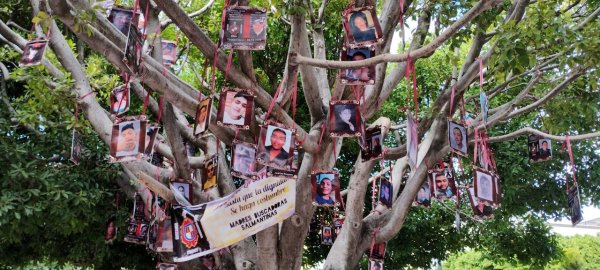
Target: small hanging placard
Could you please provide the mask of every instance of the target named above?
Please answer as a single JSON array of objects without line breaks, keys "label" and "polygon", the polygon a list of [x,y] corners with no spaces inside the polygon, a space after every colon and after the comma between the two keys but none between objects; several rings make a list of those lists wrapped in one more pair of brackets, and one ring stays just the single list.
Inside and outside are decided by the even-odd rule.
[{"label": "small hanging placard", "polygon": [[225,16],[222,23],[221,38],[221,48],[226,49],[251,50],[264,50],[266,43],[267,21],[265,9],[256,8],[252,8],[244,6],[228,6],[225,10]]},{"label": "small hanging placard", "polygon": [[217,125],[247,130],[250,126],[253,117],[254,107],[254,98],[252,89],[245,89],[229,88],[225,87],[220,95],[217,117]]},{"label": "small hanging placard", "polygon": [[330,101],[329,123],[330,137],[359,137],[363,134],[362,117],[360,111],[359,101],[355,100],[341,100],[337,101]]},{"label": "small hanging placard", "polygon": [[467,147],[468,143],[468,138],[467,131],[466,127],[460,124],[453,121],[448,121],[448,138],[450,147],[454,153],[463,156],[467,156],[468,152]]},{"label": "small hanging placard", "polygon": [[138,160],[142,158],[144,153],[145,139],[146,138],[145,133],[139,132],[146,129],[146,123],[145,116],[140,116],[138,117],[129,117],[117,120],[112,129],[112,135],[110,147],[110,155],[109,162],[121,162],[125,161]]},{"label": "small hanging placard", "polygon": [[193,132],[196,137],[202,134],[207,130],[209,126],[212,106],[211,98],[207,97],[199,101],[198,107],[196,111],[195,123]]},{"label": "small hanging placard", "polygon": [[[342,69],[339,74],[342,83],[349,85],[370,85],[374,84],[376,72],[375,65],[370,66],[353,68]],[[356,61],[368,59],[373,57],[376,55],[375,50],[375,46],[371,47],[361,47],[351,48],[343,47],[341,53],[341,61]]]},{"label": "small hanging placard", "polygon": [[257,153],[256,145],[243,142],[242,141],[234,140],[232,147],[231,172],[232,175],[238,177],[246,179],[256,179],[255,171],[256,165],[256,159]]},{"label": "small hanging placard", "polygon": [[366,7],[350,8],[343,11],[342,20],[345,31],[346,31],[347,43],[351,48],[376,44],[384,40],[380,24],[376,15],[375,10],[372,6],[364,6]]},{"label": "small hanging placard", "polygon": [[32,40],[27,43],[23,51],[23,54],[19,63],[19,67],[24,67],[36,65],[40,64],[43,58],[48,42],[45,38],[39,38],[38,39]]},{"label": "small hanging placard", "polygon": [[295,130],[288,127],[282,124],[269,121],[266,121],[264,125],[262,125],[259,140],[257,161],[262,164],[273,168],[292,171],[293,154],[295,135]]},{"label": "small hanging placard", "polygon": [[319,206],[339,206],[342,198],[339,189],[340,184],[339,179],[339,175],[337,171],[313,171],[311,175],[312,183],[313,204]]}]

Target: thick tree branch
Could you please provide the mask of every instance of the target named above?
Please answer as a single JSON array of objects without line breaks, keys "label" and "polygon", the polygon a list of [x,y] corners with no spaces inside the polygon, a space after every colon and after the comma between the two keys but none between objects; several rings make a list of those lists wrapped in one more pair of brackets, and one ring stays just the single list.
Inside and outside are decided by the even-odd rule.
[{"label": "thick tree branch", "polygon": [[[188,14],[189,15],[185,15],[191,19],[192,19],[199,16],[203,14],[207,11],[213,6],[214,2],[214,0],[209,0],[209,2],[204,6],[198,10]],[[173,22],[170,18],[168,18],[161,22],[161,28],[164,29],[168,26]]]},{"label": "thick tree branch", "polygon": [[[533,134],[541,136],[548,139],[559,141],[566,141],[566,136],[561,136],[549,134],[529,127],[525,127],[513,132],[504,135],[492,137],[488,138],[488,142],[492,143],[497,142],[501,142],[513,140],[520,136],[525,135]],[[569,136],[569,141],[578,141],[592,139],[600,137],[600,132],[593,132],[591,133]]]}]

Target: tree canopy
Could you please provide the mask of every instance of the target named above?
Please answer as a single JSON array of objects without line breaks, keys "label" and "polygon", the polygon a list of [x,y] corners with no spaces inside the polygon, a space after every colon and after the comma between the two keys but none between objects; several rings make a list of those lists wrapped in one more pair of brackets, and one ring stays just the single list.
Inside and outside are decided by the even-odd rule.
[{"label": "tree canopy", "polygon": [[[580,241],[596,241],[589,238],[558,239],[543,221],[569,216],[565,189],[573,183],[566,140],[571,145],[582,204],[600,206],[599,179],[600,92],[598,88],[599,24],[599,1],[530,1],[526,0],[434,1],[238,1],[191,0],[117,1],[120,6],[138,7],[147,22],[139,74],[132,74],[132,64],[123,61],[127,38],[107,20],[103,2],[76,0],[13,0],[0,2],[0,100],[0,148],[4,154],[0,159],[0,230],[0,267],[18,266],[37,261],[105,269],[123,268],[153,268],[158,261],[172,261],[172,254],[155,254],[118,239],[110,245],[103,241],[106,219],[115,215],[121,233],[125,231],[135,193],[150,197],[148,190],[166,202],[177,202],[168,183],[175,178],[192,182],[194,203],[206,203],[225,196],[244,186],[244,180],[231,175],[232,144],[236,141],[259,143],[260,126],[269,119],[295,129],[295,139],[300,143],[296,184],[294,216],[214,254],[223,269],[299,269],[318,265],[325,269],[356,269],[367,264],[366,254],[373,243],[388,242],[384,265],[388,269],[428,267],[431,262],[468,249],[477,250],[449,260],[454,267],[560,267],[576,269],[584,264],[577,250]],[[154,150],[166,159],[159,164],[144,160],[109,164],[112,127],[115,119],[110,112],[110,91],[131,78],[130,116],[144,114],[162,127]],[[224,7],[235,5],[267,8],[267,42],[264,50],[252,51],[218,49]],[[474,176],[476,134],[487,134],[495,172],[500,176],[501,202],[492,219],[475,219],[465,193]],[[386,134],[382,160],[362,160],[360,139],[330,136],[330,101],[357,100],[366,127],[379,125]],[[383,36],[373,47],[376,55],[365,60],[338,61],[347,41],[341,15],[344,8],[374,5]],[[411,207],[432,166],[450,157],[461,196],[458,208],[453,201],[433,202],[430,208]],[[227,128],[216,124],[218,94],[223,87],[253,88],[255,106],[248,130]],[[311,171],[338,170],[344,205],[334,209],[313,206]],[[22,68],[18,65],[28,40],[48,34],[49,45],[40,65]],[[450,154],[448,122],[467,122],[468,152],[465,157]],[[530,164],[527,145],[530,133],[552,140],[552,160]],[[206,135],[194,136],[197,104],[204,96],[212,96],[212,117]],[[346,71],[374,65],[373,85],[346,86],[339,75]],[[417,119],[418,164],[409,164],[407,122],[410,113]],[[218,157],[217,186],[204,191],[202,187],[204,163],[212,154]],[[345,223],[332,246],[321,245],[320,229],[342,215]],[[390,179],[394,192],[390,209],[373,198],[380,178]],[[173,68],[163,65],[160,40],[176,41],[179,49]],[[70,162],[72,131],[81,131],[84,147],[79,165]],[[486,93],[489,112],[485,120],[479,93]],[[204,267],[192,263],[179,265],[181,269]],[[400,40],[399,48],[392,46],[392,39]]]}]

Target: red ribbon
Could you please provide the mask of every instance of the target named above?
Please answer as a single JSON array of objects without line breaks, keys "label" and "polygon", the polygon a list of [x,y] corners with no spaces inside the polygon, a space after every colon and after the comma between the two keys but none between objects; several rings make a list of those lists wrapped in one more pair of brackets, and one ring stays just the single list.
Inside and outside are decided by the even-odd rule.
[{"label": "red ribbon", "polygon": [[380,227],[375,227],[377,228],[373,229],[372,233],[373,235],[370,246],[370,256],[368,257],[372,257],[372,254],[375,243],[376,235],[377,233],[380,229]]},{"label": "red ribbon", "polygon": [[278,86],[274,96],[269,106],[267,113],[265,117],[265,120],[268,120],[271,113],[277,101],[281,88],[283,81],[280,81],[280,82]]}]

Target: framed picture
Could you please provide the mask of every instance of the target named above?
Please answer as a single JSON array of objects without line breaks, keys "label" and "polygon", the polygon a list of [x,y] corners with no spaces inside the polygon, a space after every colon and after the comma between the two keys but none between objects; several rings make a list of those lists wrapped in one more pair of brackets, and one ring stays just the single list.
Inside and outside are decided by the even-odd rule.
[{"label": "framed picture", "polygon": [[324,226],[322,227],[321,240],[321,244],[326,245],[333,245],[333,234],[331,226]]},{"label": "framed picture", "polygon": [[291,129],[284,125],[277,123],[267,121],[261,128],[257,161],[262,164],[273,168],[287,170],[291,170],[293,161],[294,134],[295,130]]},{"label": "framed picture", "polygon": [[210,249],[210,244],[207,239],[206,234],[200,223],[195,221],[201,219],[206,209],[206,203],[192,209],[187,209],[193,213],[182,210],[182,207],[176,205],[171,212],[173,243],[173,256],[175,261],[187,261],[199,257],[200,253]]},{"label": "framed picture", "polygon": [[380,261],[384,259],[386,247],[386,243],[384,242],[382,243],[378,243],[373,245],[372,250],[371,248],[367,249],[366,254],[368,258],[372,260],[376,260]]},{"label": "framed picture", "polygon": [[416,196],[415,198],[414,205],[418,206],[429,207],[431,204],[431,194],[430,185],[428,181],[425,181],[418,191]]},{"label": "framed picture", "polygon": [[454,175],[453,171],[451,167],[446,167],[444,168],[440,168],[428,171],[429,180],[433,188],[432,191],[432,196],[439,200],[443,200],[455,198],[455,196],[457,193],[457,189],[455,183]]},{"label": "framed picture", "polygon": [[221,48],[228,49],[251,50],[264,50],[266,43],[267,22],[266,13],[266,9],[252,8],[244,6],[230,6],[225,11],[225,20],[223,21],[221,33]]},{"label": "framed picture", "polygon": [[255,145],[243,142],[236,140],[235,139],[232,148],[233,150],[231,162],[231,174],[237,177],[248,179],[255,179],[256,155],[257,150]]},{"label": "framed picture", "polygon": [[174,181],[171,181],[171,185],[173,186],[172,190],[176,193],[182,196],[191,204],[193,204],[193,191],[192,193],[193,186],[189,182],[182,180],[178,180]]},{"label": "framed picture", "polygon": [[217,155],[212,155],[214,156],[208,157],[204,163],[204,167],[202,181],[202,187],[204,191],[205,191],[216,186],[217,181],[218,163],[218,159]]},{"label": "framed picture", "polygon": [[111,90],[110,98],[111,114],[121,115],[128,111],[130,106],[130,88],[129,84],[123,84]]},{"label": "framed picture", "polygon": [[146,206],[143,199],[142,199],[141,195],[136,193],[134,199],[133,217],[137,219],[145,219],[146,207]]},{"label": "framed picture", "polygon": [[409,110],[407,113],[407,128],[406,132],[407,142],[407,148],[408,162],[412,168],[416,168],[418,160],[418,136],[417,127],[412,114]]},{"label": "framed picture", "polygon": [[139,31],[136,25],[132,24],[133,25],[129,25],[130,30],[127,36],[127,41],[123,60],[128,66],[132,74],[138,74],[142,56],[142,48],[143,40],[142,35]]},{"label": "framed picture", "polygon": [[118,227],[116,223],[116,216],[112,215],[107,221],[105,226],[105,230],[104,239],[106,243],[110,243],[116,239],[117,235]]},{"label": "framed picture", "polygon": [[371,259],[369,261],[369,270],[383,270],[383,262],[379,260],[375,260]]},{"label": "framed picture", "polygon": [[156,267],[156,270],[177,270],[178,268],[177,264],[163,263],[158,263]]},{"label": "framed picture", "polygon": [[147,124],[145,136],[145,145],[144,156],[148,157],[148,158],[152,157],[154,150],[154,148],[159,131],[160,127],[159,128],[158,124],[154,123],[155,124]]},{"label": "framed picture", "polygon": [[448,134],[449,144],[452,150],[456,153],[462,156],[468,156],[467,144],[468,146],[467,139],[467,131],[466,127],[462,125],[452,121],[448,121]]},{"label": "framed picture", "polygon": [[146,220],[140,219],[130,218],[127,222],[127,231],[123,241],[136,244],[144,244],[146,240],[149,229],[149,224]]},{"label": "framed picture", "polygon": [[170,68],[174,65],[177,57],[177,43],[174,41],[167,40],[163,40],[161,41],[163,65]]},{"label": "framed picture", "polygon": [[493,204],[495,200],[495,194],[494,177],[488,172],[477,168],[475,171],[474,187],[475,191],[475,197]]},{"label": "framed picture", "polygon": [[212,106],[212,101],[211,97],[206,97],[200,101],[197,108],[196,113],[194,128],[193,132],[196,137],[202,134],[207,130],[209,126]]},{"label": "framed picture", "polygon": [[155,247],[157,252],[172,252],[173,250],[172,224],[170,215],[166,217],[166,218],[159,222],[159,225],[157,239]]},{"label": "framed picture", "polygon": [[74,164],[78,165],[80,161],[81,157],[81,153],[83,146],[83,142],[81,136],[81,135],[77,129],[73,129],[72,139],[72,143],[70,159]]},{"label": "framed picture", "polygon": [[579,195],[578,186],[576,183],[571,187],[570,187],[567,196],[568,194],[568,206],[569,208],[571,221],[573,226],[577,225],[577,224],[583,220],[581,209],[580,197]]},{"label": "framed picture", "polygon": [[340,235],[345,219],[344,217],[339,217],[341,218],[335,218],[334,221],[334,235],[333,233],[334,240]]},{"label": "framed picture", "polygon": [[392,206],[393,196],[393,187],[391,182],[384,178],[381,178],[380,182],[379,199],[380,203],[391,209]]},{"label": "framed picture", "polygon": [[37,65],[42,61],[48,42],[45,38],[40,38],[38,39],[32,40],[27,43],[24,48],[22,56],[19,62],[19,66],[22,67]]},{"label": "framed picture", "polygon": [[330,101],[329,123],[330,137],[357,137],[362,135],[362,123],[359,105],[359,101],[353,100],[342,100],[338,101]]},{"label": "framed picture", "polygon": [[[375,64],[370,66],[344,69],[340,70],[339,76],[343,84],[352,85],[370,85],[374,84],[375,74]],[[343,47],[341,53],[341,61],[356,61],[361,60],[368,59],[376,55],[375,51],[375,47],[367,47],[349,48]]]},{"label": "framed picture", "polygon": [[111,142],[110,147],[110,155],[109,162],[121,162],[125,161],[138,160],[142,158],[145,149],[140,146],[145,146],[145,133],[139,132],[146,129],[146,121],[144,116],[141,117],[127,117],[119,120],[113,125]]},{"label": "framed picture", "polygon": [[346,32],[347,42],[350,47],[357,47],[375,44],[383,40],[382,30],[376,15],[375,10],[372,6],[366,6],[364,7],[345,9],[342,15],[343,26]]},{"label": "framed picture", "polygon": [[253,91],[250,89],[245,89],[229,88],[225,87],[220,95],[219,104],[217,115],[217,125],[222,126],[248,130],[253,116],[254,100]]},{"label": "framed picture", "polygon": [[117,6],[113,6],[110,12],[108,19],[118,30],[126,36],[128,35],[129,27],[132,24],[137,26],[137,18],[134,18],[132,9]]},{"label": "framed picture", "polygon": [[500,204],[502,199],[501,192],[500,177],[496,174],[492,174],[494,182],[494,201],[495,205],[499,205]]},{"label": "framed picture", "polygon": [[320,206],[335,206],[340,205],[341,197],[339,189],[339,174],[335,171],[313,171],[311,175],[312,180],[312,184],[313,204]]},{"label": "framed picture", "polygon": [[493,217],[493,209],[491,205],[487,202],[482,200],[479,200],[475,195],[475,190],[473,187],[469,187],[468,192],[469,200],[475,216],[481,218],[488,218]]},{"label": "framed picture", "polygon": [[384,136],[381,129],[381,126],[377,126],[366,130],[364,138],[364,145],[361,149],[361,157],[363,161],[366,161],[374,159],[378,159],[383,157],[383,146]]},{"label": "framed picture", "polygon": [[218,270],[219,268],[216,263],[214,256],[212,254],[208,254],[210,255],[207,255],[200,257],[201,264],[207,268],[205,269],[213,269]]},{"label": "framed picture", "polygon": [[550,139],[544,139],[539,136],[535,135],[530,135],[528,139],[529,157],[530,162],[537,162],[551,160],[552,158],[552,147]]}]

